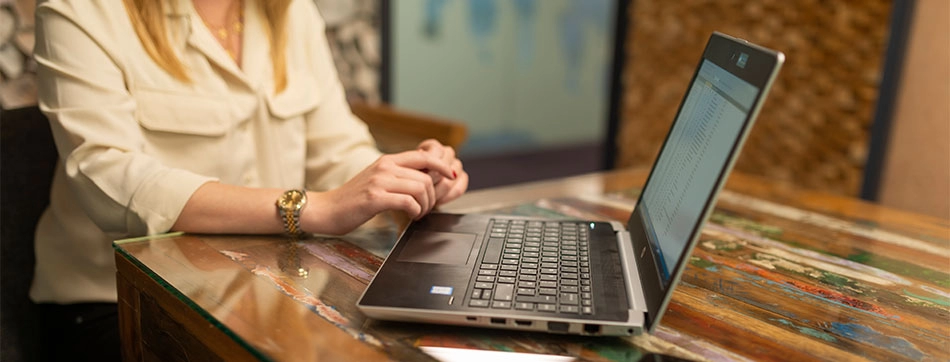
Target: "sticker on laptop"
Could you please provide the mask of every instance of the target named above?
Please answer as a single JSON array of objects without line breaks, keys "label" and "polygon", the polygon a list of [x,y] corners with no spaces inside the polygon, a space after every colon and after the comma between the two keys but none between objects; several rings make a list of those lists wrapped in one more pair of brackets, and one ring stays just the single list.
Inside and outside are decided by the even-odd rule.
[{"label": "sticker on laptop", "polygon": [[453,289],[453,287],[445,286],[432,286],[430,290],[430,294],[447,295],[452,295]]}]

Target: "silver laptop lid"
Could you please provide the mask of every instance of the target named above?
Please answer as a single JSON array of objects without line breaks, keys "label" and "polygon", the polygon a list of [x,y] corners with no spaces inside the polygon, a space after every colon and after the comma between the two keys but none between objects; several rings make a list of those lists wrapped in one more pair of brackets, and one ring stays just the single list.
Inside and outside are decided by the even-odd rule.
[{"label": "silver laptop lid", "polygon": [[653,331],[672,295],[673,285],[679,281],[703,225],[715,204],[716,197],[730,171],[768,91],[784,60],[783,54],[717,32],[712,34],[660,152],[627,225],[630,232],[647,306],[646,328]]}]

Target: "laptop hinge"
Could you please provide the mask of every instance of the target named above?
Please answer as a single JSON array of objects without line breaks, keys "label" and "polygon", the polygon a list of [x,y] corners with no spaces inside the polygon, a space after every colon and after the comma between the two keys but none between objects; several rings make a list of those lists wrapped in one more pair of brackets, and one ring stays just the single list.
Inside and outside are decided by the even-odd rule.
[{"label": "laptop hinge", "polygon": [[619,247],[622,267],[624,272],[624,278],[626,285],[631,316],[637,313],[644,313],[644,318],[648,318],[647,311],[647,307],[636,262],[637,259],[634,253],[631,236],[628,231],[621,229],[622,231],[618,232]]}]

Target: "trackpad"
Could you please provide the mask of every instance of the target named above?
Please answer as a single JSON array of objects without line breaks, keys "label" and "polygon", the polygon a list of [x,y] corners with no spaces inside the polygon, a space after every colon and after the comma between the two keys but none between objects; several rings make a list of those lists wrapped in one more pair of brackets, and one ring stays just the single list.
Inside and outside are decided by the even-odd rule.
[{"label": "trackpad", "polygon": [[398,261],[440,264],[450,264],[461,265],[466,263],[477,234],[422,231],[415,231],[406,242],[398,257]]}]

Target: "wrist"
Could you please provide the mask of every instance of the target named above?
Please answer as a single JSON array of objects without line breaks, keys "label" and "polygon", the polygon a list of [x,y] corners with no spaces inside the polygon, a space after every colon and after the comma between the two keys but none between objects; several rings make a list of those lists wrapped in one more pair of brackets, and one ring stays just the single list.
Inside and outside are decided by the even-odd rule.
[{"label": "wrist", "polygon": [[323,214],[324,208],[315,206],[323,204],[322,202],[318,201],[322,196],[323,192],[307,192],[308,202],[309,206],[303,210],[300,215],[300,227],[310,233],[325,233],[326,228],[323,222],[327,218]]},{"label": "wrist", "polygon": [[308,196],[306,191],[301,189],[292,189],[284,192],[280,195],[275,203],[278,216],[284,228],[285,233],[292,236],[304,234],[304,229],[301,225],[302,216],[307,208]]}]

